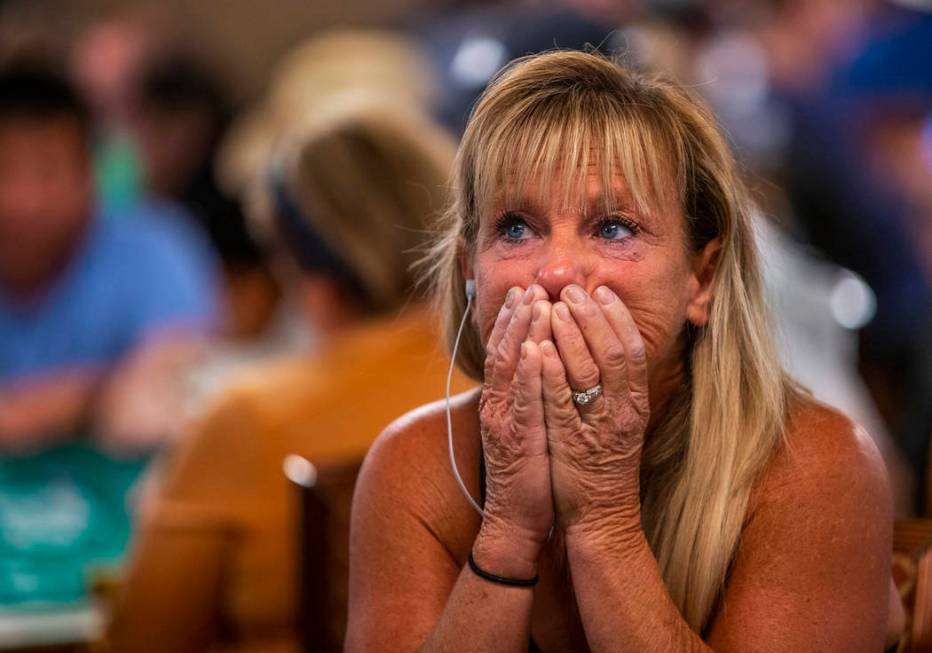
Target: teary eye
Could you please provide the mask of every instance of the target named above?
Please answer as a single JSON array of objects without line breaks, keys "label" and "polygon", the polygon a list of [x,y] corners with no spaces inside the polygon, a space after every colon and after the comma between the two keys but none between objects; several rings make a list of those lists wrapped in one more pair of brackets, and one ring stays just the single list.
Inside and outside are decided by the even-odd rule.
[{"label": "teary eye", "polygon": [[598,236],[603,239],[616,241],[625,239],[634,236],[638,230],[637,225],[629,221],[616,217],[602,219],[597,226]]},{"label": "teary eye", "polygon": [[508,240],[513,241],[524,240],[528,235],[529,227],[526,221],[520,216],[512,212],[506,212],[499,218],[496,229],[499,234]]}]

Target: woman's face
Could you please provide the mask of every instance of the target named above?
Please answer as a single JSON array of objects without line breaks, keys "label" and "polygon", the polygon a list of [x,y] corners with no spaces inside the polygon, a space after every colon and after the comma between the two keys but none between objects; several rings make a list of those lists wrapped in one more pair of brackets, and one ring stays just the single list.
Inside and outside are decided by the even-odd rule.
[{"label": "woman's face", "polygon": [[[548,294],[551,302],[557,302],[564,287],[574,283],[591,294],[602,284],[613,290],[626,304],[640,330],[647,349],[651,385],[678,378],[680,336],[687,320],[701,326],[707,319],[708,287],[717,244],[716,240],[697,256],[689,252],[681,212],[674,200],[649,216],[638,214],[624,178],[615,175],[611,189],[604,189],[599,168],[592,165],[587,172],[584,194],[571,202],[572,208],[562,209],[562,193],[556,183],[542,195],[534,186],[512,205],[499,204],[492,213],[481,216],[474,256],[465,264],[465,276],[475,278],[477,290],[476,311],[472,314],[485,343],[509,288],[539,284]],[[612,198],[611,210],[606,211],[605,194]]]}]

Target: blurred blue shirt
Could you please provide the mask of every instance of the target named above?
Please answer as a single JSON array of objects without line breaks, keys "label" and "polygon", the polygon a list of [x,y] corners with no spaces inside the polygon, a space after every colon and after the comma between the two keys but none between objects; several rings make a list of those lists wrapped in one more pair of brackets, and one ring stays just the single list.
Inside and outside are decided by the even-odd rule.
[{"label": "blurred blue shirt", "polygon": [[219,308],[218,269],[205,238],[177,207],[162,202],[143,201],[121,220],[103,215],[96,216],[82,244],[62,274],[40,301],[27,307],[19,305],[0,288],[0,381],[7,381],[64,367],[113,362],[149,335],[166,327],[181,326],[208,329],[217,321]]}]

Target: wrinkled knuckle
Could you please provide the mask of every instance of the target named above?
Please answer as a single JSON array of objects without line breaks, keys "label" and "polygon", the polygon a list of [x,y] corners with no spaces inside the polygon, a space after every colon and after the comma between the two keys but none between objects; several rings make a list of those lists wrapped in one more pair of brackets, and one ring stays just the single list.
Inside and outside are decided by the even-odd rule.
[{"label": "wrinkled knuckle", "polygon": [[496,395],[494,388],[491,385],[490,381],[486,381],[483,385],[479,400],[479,404],[480,412],[486,409],[490,404],[494,402]]},{"label": "wrinkled knuckle", "polygon": [[626,353],[623,347],[617,344],[613,344],[608,347],[604,354],[606,364],[613,369],[623,369],[627,363],[627,358]]},{"label": "wrinkled knuckle", "polygon": [[634,407],[642,417],[646,417],[649,413],[649,398],[647,394],[642,392],[631,392],[631,400]]},{"label": "wrinkled knuckle", "polygon": [[575,412],[575,407],[569,389],[565,393],[561,392],[553,399],[552,404],[553,405],[555,414],[563,414],[570,415]]},{"label": "wrinkled knuckle", "polygon": [[646,361],[646,348],[644,343],[641,339],[637,342],[629,346],[627,353],[629,359],[639,364],[644,364]]},{"label": "wrinkled knuckle", "polygon": [[516,401],[512,409],[514,421],[517,424],[521,426],[528,426],[532,424],[533,420],[533,411],[530,405],[524,401]]},{"label": "wrinkled knuckle", "polygon": [[493,389],[487,389],[482,392],[479,403],[479,415],[481,420],[490,422],[500,420],[502,412],[502,408],[504,397]]},{"label": "wrinkled knuckle", "polygon": [[578,390],[585,390],[597,385],[600,381],[600,374],[598,369],[592,365],[586,365],[584,369],[581,371],[580,382],[586,387],[582,388]]},{"label": "wrinkled knuckle", "polygon": [[617,428],[618,420],[614,418],[613,413],[607,402],[603,399],[598,399],[591,407],[589,414],[589,419],[590,423],[598,425],[607,432],[613,431]]},{"label": "wrinkled knuckle", "polygon": [[573,430],[577,425],[577,418],[576,412],[571,406],[567,405],[556,411],[554,417],[554,426],[562,430]]},{"label": "wrinkled knuckle", "polygon": [[627,409],[620,412],[620,413],[615,419],[615,421],[619,426],[623,432],[629,432],[633,430],[637,430],[643,423],[643,417],[639,410],[634,406],[632,406]]},{"label": "wrinkled knuckle", "polygon": [[509,360],[511,347],[510,338],[507,337],[502,339],[496,348],[495,355],[496,359],[504,362]]},{"label": "wrinkled knuckle", "polygon": [[489,425],[492,421],[493,413],[487,404],[480,404],[479,415],[480,423],[484,425]]}]

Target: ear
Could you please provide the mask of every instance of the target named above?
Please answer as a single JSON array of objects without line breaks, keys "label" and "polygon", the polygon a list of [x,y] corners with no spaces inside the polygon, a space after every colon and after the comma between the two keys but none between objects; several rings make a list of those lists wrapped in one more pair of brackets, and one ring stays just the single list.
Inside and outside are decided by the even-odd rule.
[{"label": "ear", "polygon": [[718,237],[711,241],[693,258],[686,315],[687,320],[695,326],[701,327],[707,324],[709,317],[709,310],[712,298],[712,283],[717,267],[721,250],[721,241]]}]

